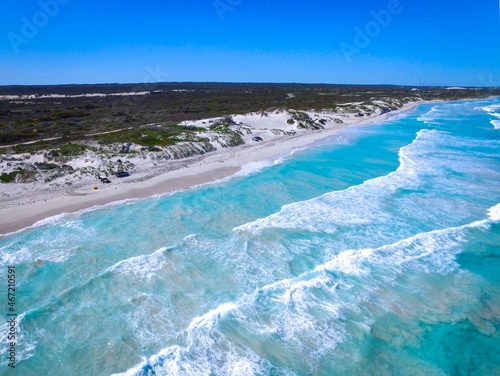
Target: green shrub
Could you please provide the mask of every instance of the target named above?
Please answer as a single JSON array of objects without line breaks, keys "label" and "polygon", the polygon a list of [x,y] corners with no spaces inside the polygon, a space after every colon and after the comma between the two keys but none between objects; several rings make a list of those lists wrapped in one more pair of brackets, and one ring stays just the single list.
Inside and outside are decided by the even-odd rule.
[{"label": "green shrub", "polygon": [[82,154],[89,148],[83,145],[70,143],[71,144],[65,144],[60,146],[55,152],[56,154],[57,152],[62,156],[69,157],[73,156],[77,156]]},{"label": "green shrub", "polygon": [[191,141],[191,136],[201,129],[200,128],[180,126],[181,125],[172,125],[158,128],[147,128],[131,130],[126,130],[122,132],[112,133],[104,135],[99,138],[100,142],[107,144],[112,143],[126,143],[130,142],[139,145],[149,147],[174,145],[178,142],[187,141]]},{"label": "green shrub", "polygon": [[22,170],[18,171],[13,171],[9,173],[4,173],[0,175],[0,182],[4,183],[8,183],[14,181],[16,177]]}]

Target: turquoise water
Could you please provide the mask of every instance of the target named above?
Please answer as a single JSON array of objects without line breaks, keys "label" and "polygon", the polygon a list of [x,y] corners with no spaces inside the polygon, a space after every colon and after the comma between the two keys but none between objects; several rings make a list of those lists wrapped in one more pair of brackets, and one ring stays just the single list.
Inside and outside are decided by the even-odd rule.
[{"label": "turquoise water", "polygon": [[493,121],[500,116],[500,99],[423,105],[415,111],[382,124],[346,130],[317,146],[269,161],[248,165],[240,176],[175,194],[49,219],[37,226],[0,239],[1,280],[7,280],[7,265],[15,265],[17,282],[17,364],[14,372],[7,365],[7,323],[0,327],[1,374],[38,375],[462,375],[500,375],[500,131]]}]

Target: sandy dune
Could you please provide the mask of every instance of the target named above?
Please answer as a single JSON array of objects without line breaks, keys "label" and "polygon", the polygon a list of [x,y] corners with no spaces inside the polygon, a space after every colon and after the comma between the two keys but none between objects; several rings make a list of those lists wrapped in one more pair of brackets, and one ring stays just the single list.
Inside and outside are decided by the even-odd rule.
[{"label": "sandy dune", "polygon": [[[120,202],[131,199],[139,199],[189,188],[236,174],[242,167],[250,163],[275,158],[294,149],[304,147],[336,133],[340,130],[349,127],[378,122],[402,112],[410,110],[420,103],[409,103],[399,110],[384,114],[374,114],[369,117],[356,117],[352,114],[343,114],[343,123],[334,122],[332,117],[325,125],[325,129],[315,130],[305,130],[290,134],[281,133],[275,130],[290,131],[291,126],[285,120],[284,115],[279,113],[269,116],[260,117],[254,114],[235,116],[235,121],[252,127],[253,133],[245,136],[245,145],[229,148],[222,148],[204,155],[179,160],[153,161],[145,159],[136,162],[136,168],[130,177],[114,179],[110,185],[97,182],[95,178],[75,179],[70,187],[44,183],[0,184],[0,234],[5,234],[23,229],[49,217],[67,213],[72,213],[103,205]],[[251,141],[255,135],[262,135],[264,141],[260,142]],[[313,118],[317,113],[309,113]],[[323,112],[320,116],[327,117]]]}]

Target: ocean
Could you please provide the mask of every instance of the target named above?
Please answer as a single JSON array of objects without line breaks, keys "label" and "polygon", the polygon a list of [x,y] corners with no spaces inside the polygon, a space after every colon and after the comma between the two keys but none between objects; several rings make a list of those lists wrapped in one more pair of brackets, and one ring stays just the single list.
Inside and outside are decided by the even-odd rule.
[{"label": "ocean", "polygon": [[[500,98],[486,100],[425,104],[410,112],[373,125],[349,128],[311,147],[247,166],[233,177],[183,191],[144,200],[134,200],[44,220],[33,227],[0,238],[0,274],[4,322],[0,327],[1,375],[491,375],[500,375],[500,128]],[[10,341],[12,316],[15,320],[15,369],[9,368]],[[10,274],[15,274],[15,304],[9,305],[7,291]]]}]

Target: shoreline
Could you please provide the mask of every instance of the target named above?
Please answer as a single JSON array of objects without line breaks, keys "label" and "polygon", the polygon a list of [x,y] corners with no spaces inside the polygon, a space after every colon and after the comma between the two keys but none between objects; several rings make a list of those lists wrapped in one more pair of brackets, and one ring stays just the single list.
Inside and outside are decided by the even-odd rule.
[{"label": "shoreline", "polygon": [[50,187],[45,187],[40,191],[36,191],[33,185],[25,185],[26,195],[22,195],[0,206],[0,237],[27,229],[39,222],[51,217],[89,210],[97,210],[107,205],[115,203],[119,204],[125,200],[139,200],[192,188],[233,176],[242,170],[243,165],[272,159],[300,148],[308,147],[321,140],[332,136],[345,129],[380,123],[402,114],[414,110],[417,106],[432,103],[436,103],[440,101],[422,101],[405,104],[400,109],[352,123],[291,136],[287,136],[254,144],[246,144],[217,151],[198,157],[192,157],[171,162],[168,167],[147,173],[137,174],[132,177],[121,180],[114,184],[102,185],[96,191],[89,188],[58,190],[51,192]]}]

